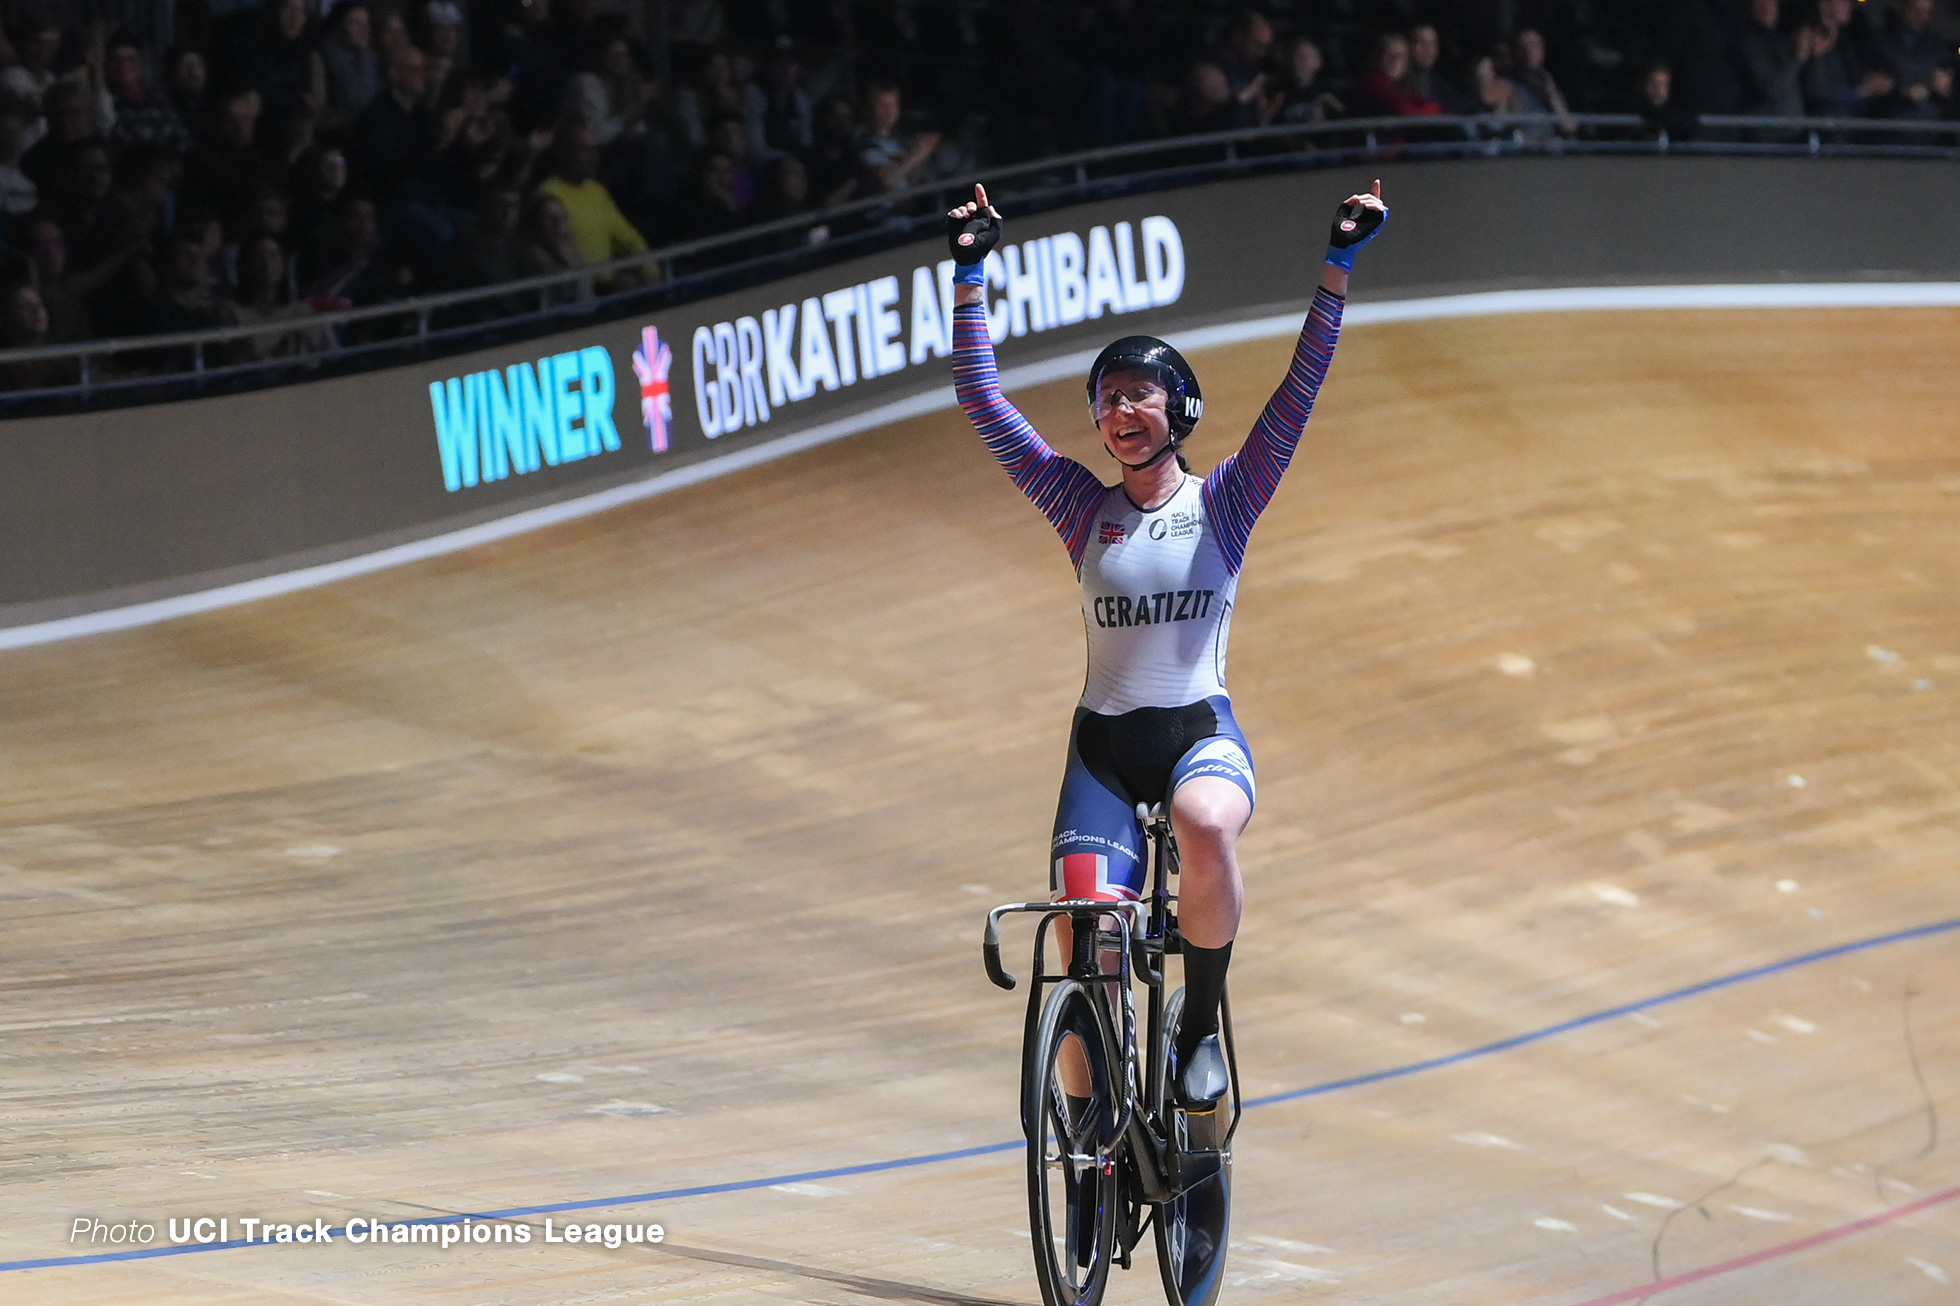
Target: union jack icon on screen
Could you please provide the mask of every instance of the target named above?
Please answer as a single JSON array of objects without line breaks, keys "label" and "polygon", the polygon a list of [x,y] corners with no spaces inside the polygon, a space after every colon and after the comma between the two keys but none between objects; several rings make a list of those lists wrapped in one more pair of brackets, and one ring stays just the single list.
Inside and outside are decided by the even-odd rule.
[{"label": "union jack icon on screen", "polygon": [[654,453],[668,451],[673,413],[669,376],[673,356],[671,347],[661,340],[656,326],[645,326],[642,333],[642,344],[634,351],[633,368],[641,383],[641,409]]}]

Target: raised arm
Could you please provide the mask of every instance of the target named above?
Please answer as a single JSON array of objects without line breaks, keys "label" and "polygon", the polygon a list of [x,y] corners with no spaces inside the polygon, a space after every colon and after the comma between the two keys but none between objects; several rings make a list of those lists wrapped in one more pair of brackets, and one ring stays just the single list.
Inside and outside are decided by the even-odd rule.
[{"label": "raised arm", "polygon": [[[1072,563],[1079,568],[1105,491],[1103,484],[1086,468],[1052,449],[1000,389],[996,359],[986,323],[984,284],[973,284],[972,270],[984,269],[984,257],[999,235],[999,216],[986,206],[984,190],[976,187],[977,203],[957,207],[948,218],[956,260],[967,257],[956,273],[954,323],[954,381],[960,404],[990,450],[1016,484],[1054,526],[1068,550]],[[992,238],[961,240],[963,224],[987,225],[990,214]]]},{"label": "raised arm", "polygon": [[1208,519],[1216,525],[1228,564],[1235,572],[1241,568],[1253,526],[1271,500],[1299,442],[1329,368],[1338,339],[1354,251],[1371,239],[1386,217],[1377,180],[1372,195],[1351,196],[1339,209],[1326,263],[1286,375],[1254,425],[1241,449],[1221,462],[1207,478],[1202,492]]}]

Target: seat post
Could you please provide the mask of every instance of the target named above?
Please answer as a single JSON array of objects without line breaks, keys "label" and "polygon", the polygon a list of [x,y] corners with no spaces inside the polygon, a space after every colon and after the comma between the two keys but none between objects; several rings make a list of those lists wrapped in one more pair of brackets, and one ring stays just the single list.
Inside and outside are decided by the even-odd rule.
[{"label": "seat post", "polygon": [[1081,913],[1070,913],[1072,955],[1068,973],[1078,978],[1086,978],[1099,973],[1096,943],[1097,921],[1095,916]]}]

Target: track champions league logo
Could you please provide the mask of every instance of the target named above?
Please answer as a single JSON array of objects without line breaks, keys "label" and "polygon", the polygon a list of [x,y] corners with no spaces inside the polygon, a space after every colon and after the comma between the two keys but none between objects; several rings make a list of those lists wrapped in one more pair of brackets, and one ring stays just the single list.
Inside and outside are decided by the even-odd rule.
[{"label": "track champions league logo", "polygon": [[[912,270],[908,295],[895,274],[837,289],[752,316],[696,327],[690,347],[695,407],[702,433],[710,439],[767,423],[777,411],[824,391],[834,391],[952,354],[952,259]],[[1185,257],[1180,232],[1170,218],[1152,215],[1133,228],[1129,221],[1090,228],[1086,235],[1064,232],[997,249],[986,258],[989,334],[994,343],[1084,321],[1168,305],[1181,297],[1185,281]]]},{"label": "track champions league logo", "polygon": [[[167,1233],[169,1245],[225,1248],[280,1244],[382,1246],[412,1245],[469,1251],[537,1242],[547,1245],[582,1244],[611,1250],[665,1242],[665,1226],[651,1222],[565,1223],[547,1215],[540,1228],[522,1219],[458,1215],[391,1220],[358,1215],[336,1224],[321,1216],[282,1222],[266,1218],[222,1215],[122,1219],[112,1223],[85,1215],[74,1218],[67,1242],[98,1249],[162,1247],[158,1234]],[[105,1259],[122,1259],[112,1251]]]},{"label": "track champions league logo", "polygon": [[[913,268],[907,288],[895,274],[839,288],[751,316],[696,327],[689,351],[695,414],[707,440],[764,425],[789,405],[952,355],[952,259]],[[608,348],[593,345],[430,383],[429,394],[444,486],[451,493],[622,449],[614,414],[617,374]],[[1001,247],[986,257],[987,321],[992,342],[1175,303],[1183,293],[1187,262],[1180,232],[1170,217],[1153,216],[1075,232],[1063,232]],[[644,326],[629,363],[640,390],[640,413],[653,454],[670,451],[676,415],[671,372],[676,352],[655,326]]]}]

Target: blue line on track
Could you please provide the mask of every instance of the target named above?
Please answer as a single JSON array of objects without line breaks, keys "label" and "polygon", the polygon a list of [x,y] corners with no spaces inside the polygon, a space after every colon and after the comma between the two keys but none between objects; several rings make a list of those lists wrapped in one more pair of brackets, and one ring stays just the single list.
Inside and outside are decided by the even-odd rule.
[{"label": "blue line on track", "polygon": [[[806,1182],[915,1167],[1020,1149],[1023,1141],[1006,1142],[890,1160],[764,1178],[644,1193],[511,1208],[486,1212],[382,1221],[387,1225],[438,1225],[542,1215],[758,1189],[796,1182]],[[227,1241],[34,1260],[0,1262],[0,1271],[18,1270],[134,1260],[269,1244],[244,1240]],[[327,1232],[334,1238],[345,1236],[346,1226],[332,1226]]]},{"label": "blue line on track", "polygon": [[1345,1089],[1392,1080],[1492,1055],[1610,1020],[1815,963],[1884,946],[1960,930],[1960,918],[1944,921],[1830,947],[1699,983],[1636,1002],[1629,1003],[1449,1055],[1335,1081],[1249,1100],[1244,1105],[1249,1108],[1327,1094]]},{"label": "blue line on track", "polygon": [[[1734,973],[1444,1056],[1249,1100],[1244,1105],[1250,1109],[1398,1079],[1515,1049],[1589,1026],[1824,961],[1900,943],[1960,931],[1960,917],[1828,947]],[[680,1199],[905,1169],[1019,1150],[1025,1144],[1018,1140],[875,1162],[748,1180],[473,1213],[391,1221],[387,1224],[439,1225],[481,1220],[508,1219]],[[271,1244],[234,1240],[226,1242],[139,1249],[87,1255],[0,1262],[0,1272],[138,1260]],[[344,1225],[328,1230],[335,1238],[345,1235]]]}]

